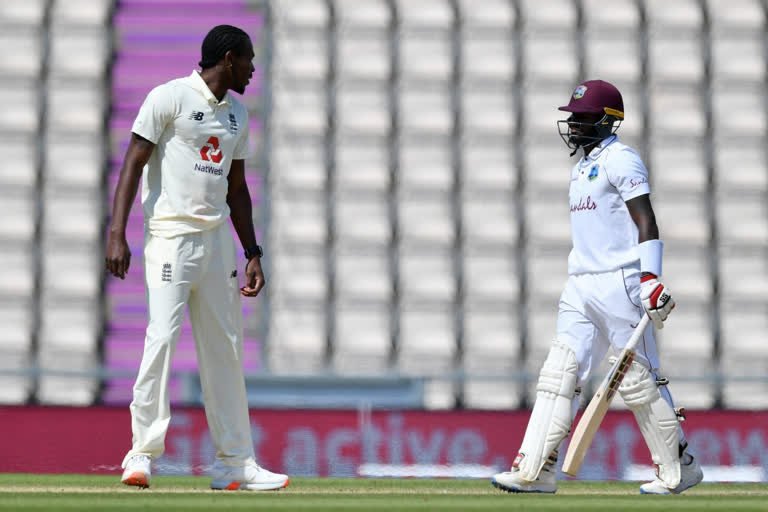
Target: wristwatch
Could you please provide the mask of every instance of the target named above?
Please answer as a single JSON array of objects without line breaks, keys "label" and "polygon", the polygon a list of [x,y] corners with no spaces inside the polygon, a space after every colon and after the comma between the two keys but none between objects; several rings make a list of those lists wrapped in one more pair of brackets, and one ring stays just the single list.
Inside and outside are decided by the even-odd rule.
[{"label": "wristwatch", "polygon": [[255,257],[263,257],[263,252],[262,248],[259,244],[252,247],[245,249],[244,254],[246,259],[249,260]]}]

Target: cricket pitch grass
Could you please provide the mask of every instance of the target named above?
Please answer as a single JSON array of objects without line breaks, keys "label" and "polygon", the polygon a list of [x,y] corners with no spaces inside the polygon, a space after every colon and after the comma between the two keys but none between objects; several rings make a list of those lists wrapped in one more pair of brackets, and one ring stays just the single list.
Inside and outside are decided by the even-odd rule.
[{"label": "cricket pitch grass", "polygon": [[209,489],[209,479],[204,477],[154,476],[151,488],[144,490],[124,486],[119,481],[119,475],[68,475],[0,474],[0,511],[160,511],[203,510],[211,512],[221,510],[334,511],[489,511],[496,510],[555,511],[701,511],[768,511],[768,484],[701,484],[679,496],[646,496],[638,494],[638,483],[565,481],[561,483],[556,495],[525,495],[504,493],[492,487],[488,480],[408,479],[360,479],[294,478],[286,489],[271,492],[213,491]]}]

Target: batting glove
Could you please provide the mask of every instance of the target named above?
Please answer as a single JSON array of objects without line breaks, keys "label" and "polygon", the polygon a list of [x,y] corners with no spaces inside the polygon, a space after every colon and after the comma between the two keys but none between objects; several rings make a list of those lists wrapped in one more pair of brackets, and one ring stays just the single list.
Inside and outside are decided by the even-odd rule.
[{"label": "batting glove", "polygon": [[657,329],[662,329],[665,321],[671,311],[675,306],[675,302],[668,288],[658,281],[656,276],[652,274],[646,274],[641,279],[641,298],[642,304],[652,322]]}]

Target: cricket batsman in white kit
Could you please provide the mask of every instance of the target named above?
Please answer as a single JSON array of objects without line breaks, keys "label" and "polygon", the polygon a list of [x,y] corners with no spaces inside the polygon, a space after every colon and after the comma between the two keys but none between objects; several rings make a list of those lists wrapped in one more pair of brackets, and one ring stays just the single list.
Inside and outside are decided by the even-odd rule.
[{"label": "cricket batsman in white kit", "polygon": [[[559,302],[557,333],[540,373],[535,404],[521,446],[510,471],[497,474],[491,479],[494,487],[511,492],[555,493],[557,488],[556,467],[559,445],[568,436],[579,405],[580,389],[611,347],[617,353],[621,351],[646,311],[656,329],[660,329],[675,304],[669,291],[661,282],[663,249],[651,204],[647,170],[637,152],[619,141],[615,133],[625,116],[621,93],[612,84],[599,80],[583,82],[574,91],[568,105],[558,108],[572,115],[558,124],[560,135],[574,154],[581,148],[584,154],[571,170],[569,191],[572,247],[568,260],[569,276]],[[638,345],[637,354],[617,391],[633,412],[651,454],[656,471],[656,479],[640,486],[640,492],[646,494],[677,494],[699,483],[703,476],[699,464],[688,451],[680,422],[682,412],[675,409],[665,380],[658,373],[659,364],[653,328],[649,325]]]},{"label": "cricket batsman in white kit", "polygon": [[[150,486],[152,460],[162,455],[170,417],[168,385],[170,366],[187,306],[193,330],[207,421],[217,453],[212,472],[212,489],[272,490],[288,486],[288,476],[263,470],[255,461],[243,373],[243,337],[241,296],[256,296],[265,283],[260,261],[262,251],[255,239],[250,195],[245,181],[244,160],[248,155],[249,122],[247,108],[230,94],[230,89],[242,95],[254,71],[252,43],[245,32],[228,24],[214,27],[203,40],[201,70],[157,87],[150,92],[137,115],[116,191],[106,255],[106,268],[114,275],[123,279],[131,261],[125,234],[128,215],[142,177],[142,202],[145,220],[144,258],[148,321],[143,357],[134,388],[131,406],[133,444],[123,461],[122,483],[142,487]],[[245,250],[245,287],[238,286],[236,248],[227,220],[229,216]]]}]

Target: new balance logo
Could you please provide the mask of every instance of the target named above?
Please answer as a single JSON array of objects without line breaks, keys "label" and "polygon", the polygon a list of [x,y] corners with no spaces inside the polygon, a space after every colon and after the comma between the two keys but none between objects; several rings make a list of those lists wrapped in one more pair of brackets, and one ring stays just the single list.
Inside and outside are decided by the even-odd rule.
[{"label": "new balance logo", "polygon": [[230,113],[229,116],[229,126],[231,131],[237,131],[238,129],[238,124],[236,118],[234,114]]},{"label": "new balance logo", "polygon": [[189,115],[188,119],[198,121],[202,121],[204,116],[204,113],[196,111],[194,111]]},{"label": "new balance logo", "polygon": [[169,263],[164,263],[162,267],[161,280],[165,282],[171,282],[172,278],[172,273],[171,264]]},{"label": "new balance logo", "polygon": [[237,271],[236,269],[232,271],[230,275],[230,278],[236,278],[237,276]]}]

